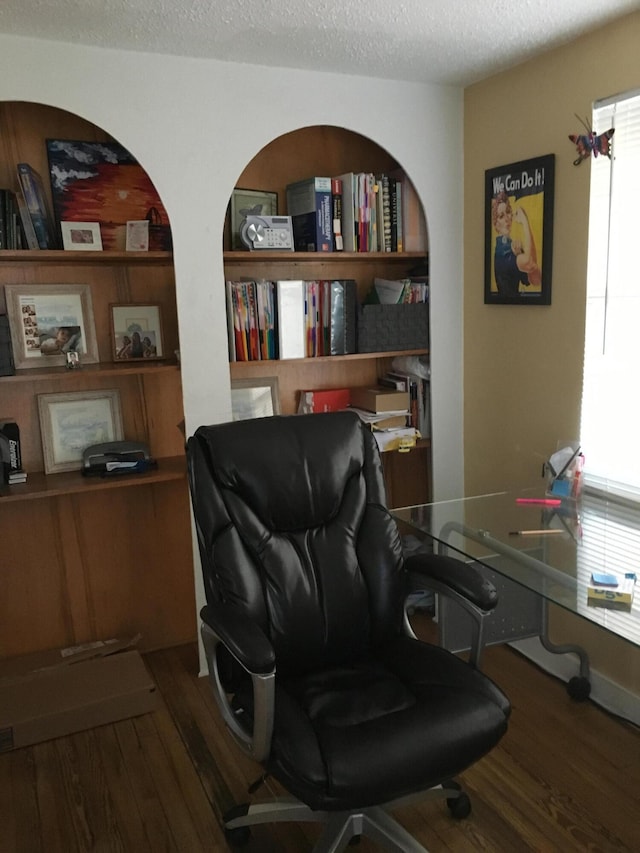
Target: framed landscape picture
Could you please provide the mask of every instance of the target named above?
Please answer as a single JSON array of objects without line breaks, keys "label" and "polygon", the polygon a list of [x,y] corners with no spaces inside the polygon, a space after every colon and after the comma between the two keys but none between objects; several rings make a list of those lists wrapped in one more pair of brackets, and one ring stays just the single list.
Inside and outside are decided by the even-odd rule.
[{"label": "framed landscape picture", "polygon": [[45,473],[49,474],[80,469],[83,451],[93,444],[123,440],[123,428],[119,392],[115,390],[108,390],[45,394],[38,395],[38,408],[40,421]]},{"label": "framed landscape picture", "polygon": [[90,286],[82,284],[6,284],[5,292],[16,369],[46,367],[67,365],[67,353],[76,352],[80,363],[95,363],[99,361]]},{"label": "framed landscape picture", "polygon": [[142,361],[159,360],[164,357],[163,348],[163,340],[160,304],[127,303],[129,304],[111,304],[111,325],[112,357],[114,361]]},{"label": "framed landscape picture", "polygon": [[93,222],[99,224],[104,249],[125,251],[126,245],[126,223],[131,220],[149,220],[150,250],[168,250],[172,247],[168,215],[150,178],[130,152],[117,142],[99,142],[47,139],[46,143],[55,218],[58,226],[63,222]]},{"label": "framed landscape picture", "polygon": [[553,242],[554,154],[526,160],[488,170],[485,174],[485,276],[484,302],[490,304],[551,305],[552,246]]}]

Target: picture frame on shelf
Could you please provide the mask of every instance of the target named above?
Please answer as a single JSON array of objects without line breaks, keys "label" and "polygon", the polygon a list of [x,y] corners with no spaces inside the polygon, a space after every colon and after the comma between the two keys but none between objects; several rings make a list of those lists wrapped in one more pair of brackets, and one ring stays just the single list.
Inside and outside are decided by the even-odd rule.
[{"label": "picture frame on shelf", "polygon": [[551,154],[490,169],[485,172],[485,263],[484,304],[551,305],[551,298],[555,154]]},{"label": "picture frame on shelf", "polygon": [[41,394],[37,395],[45,474],[52,474],[81,469],[83,451],[93,444],[123,440],[123,426],[119,392],[116,388],[107,390]]},{"label": "picture frame on shelf", "polygon": [[100,229],[99,222],[79,222],[63,221],[60,223],[63,246],[63,250],[82,251],[103,251]]},{"label": "picture frame on shelf", "polygon": [[232,420],[236,421],[269,416],[280,414],[280,403],[278,385],[278,377],[258,377],[250,379],[231,380]]},{"label": "picture frame on shelf", "polygon": [[5,294],[10,326],[14,359],[16,369],[40,368],[54,366],[64,366],[67,362],[66,354],[71,351],[77,352],[82,363],[97,363],[99,358],[90,285],[81,284],[56,284],[5,284]]},{"label": "picture frame on shelf", "polygon": [[278,192],[239,188],[235,188],[232,193],[230,203],[230,211],[231,250],[242,250],[247,248],[241,239],[241,231],[242,225],[247,216],[251,215],[264,216],[276,216],[278,212]]},{"label": "picture frame on shelf", "polygon": [[161,308],[160,304],[136,303],[112,303],[110,307],[111,336],[113,361],[158,361],[164,358]]},{"label": "picture frame on shelf", "polygon": [[138,251],[149,251],[149,231],[150,223],[148,219],[142,220],[129,220],[126,224],[126,244],[125,249],[127,252]]}]

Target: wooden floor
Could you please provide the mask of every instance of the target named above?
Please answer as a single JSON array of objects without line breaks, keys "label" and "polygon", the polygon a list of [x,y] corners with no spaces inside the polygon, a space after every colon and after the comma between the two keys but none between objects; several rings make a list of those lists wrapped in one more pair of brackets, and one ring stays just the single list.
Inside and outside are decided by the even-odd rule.
[{"label": "wooden floor", "polygon": [[[206,679],[198,679],[196,646],[186,646],[149,654],[145,659],[163,696],[165,707],[156,712],[0,756],[0,852],[5,853],[66,853],[96,851],[208,853],[227,850],[219,824],[220,814],[237,802],[246,800],[247,785],[259,772],[224,736]],[[484,669],[505,689],[514,704],[510,727],[500,746],[461,778],[474,804],[470,818],[455,823],[443,803],[435,802],[397,812],[398,819],[433,853],[452,850],[456,853],[542,851],[640,851],[640,731],[614,719],[591,703],[577,704],[568,699],[564,686],[507,648],[493,648],[487,651]],[[302,853],[311,849],[319,829],[311,825],[280,824],[256,829],[246,850],[255,853]],[[363,853],[380,849],[364,839],[357,849]]]}]

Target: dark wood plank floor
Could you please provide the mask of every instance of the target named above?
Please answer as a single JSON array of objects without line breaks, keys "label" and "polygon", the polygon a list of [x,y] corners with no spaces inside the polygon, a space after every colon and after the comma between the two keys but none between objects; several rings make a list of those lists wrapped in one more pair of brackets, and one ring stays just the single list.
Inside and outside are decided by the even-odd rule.
[{"label": "dark wood plank floor", "polygon": [[[164,698],[164,707],[155,713],[0,755],[0,853],[83,853],[87,851],[210,853],[227,849],[219,824],[220,814],[237,802],[247,800],[247,785],[257,777],[259,769],[237,751],[225,735],[206,679],[197,679],[197,649],[190,645],[149,654],[145,659]],[[503,688],[514,703],[510,729],[498,748],[461,778],[472,799],[473,813],[466,821],[454,822],[440,801],[398,811],[398,819],[433,853],[552,851],[640,851],[640,731],[607,715],[591,703],[577,704],[568,699],[564,686],[507,648],[492,648],[486,653],[485,669]],[[312,825],[279,824],[255,829],[247,850],[253,853],[302,853],[311,849],[319,829]],[[357,850],[367,853],[380,849],[364,839]],[[265,795],[277,787],[269,781]]]}]

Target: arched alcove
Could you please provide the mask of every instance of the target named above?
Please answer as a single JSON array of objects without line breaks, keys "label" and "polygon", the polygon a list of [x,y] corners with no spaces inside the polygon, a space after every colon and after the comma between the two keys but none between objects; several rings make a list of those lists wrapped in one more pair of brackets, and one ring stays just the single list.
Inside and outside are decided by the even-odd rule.
[{"label": "arched alcove", "polygon": [[[394,173],[402,170],[403,166],[387,151],[371,139],[351,130],[331,125],[317,125],[304,127],[279,136],[262,148],[239,175],[235,186],[241,188],[248,188],[277,193],[278,200],[278,213],[286,214],[286,188],[288,184],[314,176],[332,176],[349,172]],[[423,206],[419,203],[420,227],[423,237],[422,251],[426,253],[428,249],[427,229]],[[224,249],[231,249],[229,228],[225,232]]]},{"label": "arched alcove", "polygon": [[[3,585],[0,645],[4,656],[140,633],[142,649],[170,645],[195,639],[194,579],[182,568],[191,563],[191,538],[181,425],[183,410],[180,370],[173,352],[179,348],[173,258],[168,250],[125,251],[123,222],[108,221],[104,250],[0,249],[0,313],[9,310],[13,352],[22,356],[14,375],[0,376],[0,419],[12,419],[19,425],[25,484],[0,489],[0,538],[3,554]],[[49,211],[54,211],[46,140],[115,144],[108,132],[73,114],[41,103],[4,102],[0,104],[0,186],[14,193],[18,188],[16,164],[28,163],[40,176]],[[101,429],[91,427],[94,396],[117,400],[123,431],[105,436],[146,444],[158,467],[127,477],[85,477],[81,474],[83,445],[103,441]],[[74,322],[93,347],[79,347],[80,369],[67,369],[62,352],[50,360],[40,345],[29,351],[26,333],[21,331],[21,308],[30,307],[39,327],[45,320]],[[137,323],[159,315],[159,330],[153,330],[161,359],[117,360],[113,305],[129,307]],[[112,174],[99,192],[93,189],[96,213],[87,221],[100,222],[100,191],[120,192]],[[70,404],[78,410],[73,443],[63,416]],[[145,218],[148,187],[137,180],[140,219]],[[82,300],[74,302],[65,295],[68,287],[82,288]]]},{"label": "arched alcove", "polygon": [[[289,184],[312,177],[332,177],[346,173],[401,174],[401,164],[375,142],[355,132],[335,126],[322,125],[305,127],[280,136],[261,149],[238,177],[236,187],[277,194],[279,214],[288,215],[286,189]],[[427,232],[423,209],[407,175],[402,175],[403,185],[412,191],[413,212],[417,237],[411,251],[393,252],[294,252],[232,251],[231,228],[228,216],[224,237],[226,282],[260,278],[276,281],[284,279],[305,280],[347,279],[356,281],[359,301],[363,303],[375,277],[399,279],[428,270]],[[288,414],[297,412],[301,391],[375,385],[392,366],[393,358],[405,353],[407,349],[399,346],[396,351],[374,352],[284,360],[231,361],[231,380],[246,383],[255,379],[276,377],[281,412]],[[431,493],[431,448],[429,438],[425,438],[411,454],[385,453],[384,460],[391,505],[403,505],[429,500]],[[410,352],[425,355],[425,348]]]}]

